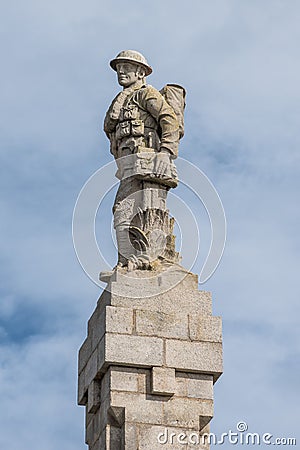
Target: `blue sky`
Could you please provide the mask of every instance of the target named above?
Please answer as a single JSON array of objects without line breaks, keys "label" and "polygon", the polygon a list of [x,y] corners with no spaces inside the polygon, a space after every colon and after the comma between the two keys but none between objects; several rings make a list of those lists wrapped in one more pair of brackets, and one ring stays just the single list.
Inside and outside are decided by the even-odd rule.
[{"label": "blue sky", "polygon": [[[1,283],[0,326],[1,354],[0,377],[0,448],[15,450],[77,450],[84,449],[84,409],[76,406],[76,377],[77,351],[85,337],[86,324],[101,291],[86,276],[78,263],[72,246],[71,225],[73,208],[80,189],[93,172],[111,160],[107,140],[102,131],[102,122],[107,107],[119,88],[108,61],[122,49],[133,48],[145,54],[154,69],[147,82],[160,89],[167,81],[182,84],[187,90],[186,135],[181,144],[180,155],[197,165],[213,182],[223,201],[228,223],[227,245],[221,264],[215,274],[202,288],[213,292],[214,315],[222,315],[224,325],[224,373],[215,387],[215,415],[211,430],[221,433],[234,428],[238,420],[245,420],[252,432],[269,432],[278,437],[297,437],[299,406],[297,401],[299,364],[299,220],[299,134],[300,100],[299,77],[300,6],[298,1],[260,0],[155,1],[107,2],[89,0],[85,1],[19,2],[13,0],[4,6],[2,14],[1,129]],[[110,223],[110,206],[107,201],[106,222]],[[190,204],[198,212],[199,204]],[[193,272],[201,271],[198,263]]]}]

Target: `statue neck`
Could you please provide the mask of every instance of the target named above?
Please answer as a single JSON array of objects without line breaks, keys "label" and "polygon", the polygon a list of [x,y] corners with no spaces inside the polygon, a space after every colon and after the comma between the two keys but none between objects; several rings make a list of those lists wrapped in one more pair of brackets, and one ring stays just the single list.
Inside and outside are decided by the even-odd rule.
[{"label": "statue neck", "polygon": [[145,85],[145,84],[144,80],[138,80],[131,85],[127,87],[124,87],[123,91],[131,90],[131,91],[139,89],[144,85]]}]

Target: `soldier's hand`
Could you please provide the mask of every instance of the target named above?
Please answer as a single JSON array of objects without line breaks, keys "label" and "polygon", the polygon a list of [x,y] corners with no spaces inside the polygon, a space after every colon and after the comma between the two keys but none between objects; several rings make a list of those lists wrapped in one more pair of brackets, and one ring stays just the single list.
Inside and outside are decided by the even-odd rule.
[{"label": "soldier's hand", "polygon": [[167,171],[170,163],[170,154],[168,151],[168,150],[161,149],[161,150],[156,156],[155,175],[159,177],[160,177],[166,174]]}]

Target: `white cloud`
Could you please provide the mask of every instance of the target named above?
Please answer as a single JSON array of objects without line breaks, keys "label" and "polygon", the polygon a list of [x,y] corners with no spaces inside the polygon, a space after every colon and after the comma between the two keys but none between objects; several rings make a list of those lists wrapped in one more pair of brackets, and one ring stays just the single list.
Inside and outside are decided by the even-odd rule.
[{"label": "white cloud", "polygon": [[2,430],[0,438],[1,448],[12,448],[16,450],[27,448],[32,449],[54,450],[60,447],[67,449],[83,449],[83,435],[80,425],[83,429],[83,408],[81,412],[75,405],[76,367],[76,354],[78,343],[74,335],[67,336],[63,334],[47,338],[39,336],[25,344],[5,347],[1,347],[2,362],[0,371],[1,411],[1,418]]}]

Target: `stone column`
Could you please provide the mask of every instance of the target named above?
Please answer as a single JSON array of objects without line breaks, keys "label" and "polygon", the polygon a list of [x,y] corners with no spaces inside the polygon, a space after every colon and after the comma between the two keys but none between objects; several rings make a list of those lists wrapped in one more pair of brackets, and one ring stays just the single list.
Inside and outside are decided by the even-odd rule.
[{"label": "stone column", "polygon": [[86,407],[86,442],[91,450],[143,450],[196,448],[208,450],[209,444],[195,445],[204,433],[209,432],[209,423],[213,415],[213,385],[222,373],[222,341],[221,318],[212,316],[211,295],[207,292],[198,290],[197,276],[186,271],[180,265],[172,265],[169,269],[155,275],[150,271],[136,271],[129,273],[117,270],[101,296],[88,324],[87,337],[79,351],[78,403]]}]

